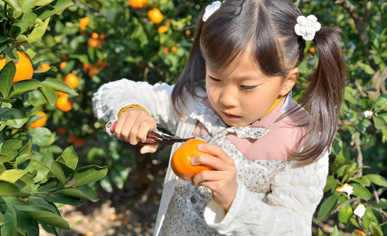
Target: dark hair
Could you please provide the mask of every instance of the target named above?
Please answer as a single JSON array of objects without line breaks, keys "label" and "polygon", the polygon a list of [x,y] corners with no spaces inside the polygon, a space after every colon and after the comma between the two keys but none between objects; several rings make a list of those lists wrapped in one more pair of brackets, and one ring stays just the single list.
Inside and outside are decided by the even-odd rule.
[{"label": "dark hair", "polygon": [[[297,23],[297,17],[303,14],[291,0],[227,0],[206,22],[202,21],[203,11],[199,16],[193,44],[188,61],[173,90],[172,98],[175,109],[179,112],[184,105],[184,100],[187,95],[198,96],[197,88],[205,89],[205,63],[214,68],[219,70],[228,66],[242,53],[249,47],[253,47],[253,57],[261,70],[268,75],[285,77],[290,71],[301,63],[304,57],[305,41],[295,34],[294,27]],[[299,161],[304,164],[310,163],[317,159],[332,143],[336,133],[340,107],[342,102],[345,83],[345,67],[340,45],[340,29],[335,27],[322,27],[316,34],[314,40],[318,53],[318,63],[316,71],[309,78],[310,83],[299,103],[310,115],[309,123],[301,125],[307,127],[307,133],[300,142],[303,150],[297,152],[290,151],[290,158]],[[291,109],[285,113],[286,116],[297,111],[295,109]]]}]

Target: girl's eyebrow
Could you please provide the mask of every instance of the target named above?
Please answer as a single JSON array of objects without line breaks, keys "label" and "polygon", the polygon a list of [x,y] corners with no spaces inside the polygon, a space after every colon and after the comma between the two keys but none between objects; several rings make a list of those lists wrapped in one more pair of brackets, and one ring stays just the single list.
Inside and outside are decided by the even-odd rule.
[{"label": "girl's eyebrow", "polygon": [[[238,76],[239,75],[233,77],[233,78],[238,80],[245,81],[250,81],[254,80],[254,81],[258,80],[262,81],[266,80],[266,76],[262,75],[244,75]],[[220,76],[221,77],[214,75],[216,76],[212,75],[209,74],[208,76],[213,79],[219,79],[222,77]],[[217,74],[214,72],[213,72],[213,73]]]}]

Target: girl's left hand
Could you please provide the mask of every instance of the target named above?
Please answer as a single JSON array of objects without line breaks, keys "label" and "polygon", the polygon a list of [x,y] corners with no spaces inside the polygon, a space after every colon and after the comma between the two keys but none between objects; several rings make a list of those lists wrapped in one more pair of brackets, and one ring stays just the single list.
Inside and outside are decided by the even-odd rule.
[{"label": "girl's left hand", "polygon": [[200,144],[197,148],[201,151],[211,154],[215,156],[206,155],[206,154],[199,155],[191,159],[191,165],[204,165],[209,166],[214,168],[216,170],[208,171],[203,171],[195,176],[192,180],[193,185],[198,186],[203,186],[207,187],[212,190],[212,195],[214,200],[223,208],[228,211],[231,206],[237,190],[238,184],[237,185],[236,169],[234,164],[234,160],[226,154],[222,148],[218,146],[209,144]]}]

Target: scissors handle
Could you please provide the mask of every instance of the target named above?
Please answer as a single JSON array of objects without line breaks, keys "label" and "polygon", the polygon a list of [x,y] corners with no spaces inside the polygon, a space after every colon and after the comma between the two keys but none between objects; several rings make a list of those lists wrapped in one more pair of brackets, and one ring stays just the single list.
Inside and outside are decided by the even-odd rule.
[{"label": "scissors handle", "polygon": [[[149,130],[146,141],[140,142],[139,141],[139,145],[152,145],[152,144],[156,145],[160,144],[167,145],[171,145],[177,142],[184,142],[188,140],[194,138],[181,138],[176,136],[172,136],[170,135],[157,130]],[[111,137],[116,137],[115,130],[117,122],[114,120],[107,123],[106,122],[105,129],[106,133]]]}]

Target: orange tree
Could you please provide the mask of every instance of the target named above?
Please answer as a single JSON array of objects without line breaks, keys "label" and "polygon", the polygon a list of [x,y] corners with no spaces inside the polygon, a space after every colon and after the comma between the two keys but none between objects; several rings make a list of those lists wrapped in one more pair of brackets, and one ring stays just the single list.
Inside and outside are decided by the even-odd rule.
[{"label": "orange tree", "polygon": [[[73,144],[80,153],[82,163],[96,163],[109,166],[109,174],[98,183],[107,191],[113,191],[117,188],[124,188],[128,178],[140,186],[153,184],[149,174],[157,180],[159,169],[165,167],[167,160],[153,155],[139,158],[137,148],[107,137],[103,129],[104,123],[95,119],[92,112],[91,96],[104,83],[125,77],[137,81],[147,81],[151,83],[163,82],[174,83],[185,63],[190,47],[195,29],[194,23],[199,12],[210,1],[154,0],[145,1],[125,0],[104,1],[100,0],[77,0],[75,5],[47,24],[50,29],[38,43],[31,46],[40,55],[35,61],[49,64],[61,68],[54,78],[62,82],[69,73],[75,74],[79,81],[75,91],[80,95],[76,96],[70,92],[64,100],[73,102],[70,110],[66,112],[52,108],[47,125],[51,130],[58,130],[62,135],[55,141],[59,144]],[[318,230],[317,235],[339,235],[343,232],[370,235],[387,235],[386,190],[387,110],[386,71],[387,51],[387,24],[386,5],[383,0],[357,1],[356,6],[349,0],[327,1],[307,1],[297,0],[304,15],[315,14],[323,25],[337,25],[343,29],[343,47],[347,65],[347,86],[345,92],[345,100],[342,106],[339,130],[331,151],[330,162],[330,170],[324,197],[314,217],[314,224]],[[306,79],[316,65],[318,54],[313,44],[308,44],[305,50],[307,59],[300,67],[301,71],[299,82],[294,91],[295,99],[299,99],[308,83]],[[158,9],[155,20],[153,9]],[[68,129],[62,130],[65,125]]]},{"label": "orange tree", "polygon": [[52,120],[56,109],[57,91],[65,93],[70,96],[77,96],[76,92],[62,80],[55,78],[57,69],[53,67],[40,68],[40,58],[42,52],[33,50],[33,44],[38,43],[48,29],[49,22],[56,19],[58,14],[74,4],[69,0],[47,1],[0,1],[0,110],[0,223],[1,235],[39,235],[39,224],[48,232],[59,235],[61,229],[69,229],[69,224],[61,216],[57,206],[68,204],[79,206],[83,200],[97,201],[98,197],[90,184],[106,176],[107,168],[94,165],[78,167],[78,157],[73,148],[69,147],[64,150],[54,143],[58,137],[56,133],[46,127],[46,119]]},{"label": "orange tree", "polygon": [[[135,182],[140,186],[150,184],[150,179],[146,177],[150,171],[153,176],[158,171],[158,167],[144,168],[150,163],[159,161],[152,156],[148,158],[136,158],[137,152],[136,148],[108,137],[104,131],[104,123],[96,120],[92,112],[91,96],[104,83],[124,77],[139,81],[148,81],[152,83],[164,81],[173,83],[181,70],[190,49],[190,42],[193,36],[194,22],[199,10],[191,11],[201,7],[195,3],[163,1],[157,2],[150,1],[142,2],[130,1],[136,3],[135,7],[131,7],[128,0],[104,1],[88,1],[80,0],[61,15],[61,19],[49,23],[50,31],[46,33],[39,44],[34,45],[34,50],[40,52],[40,61],[58,67],[60,72],[55,76],[60,80],[64,80],[70,74],[75,74],[79,80],[78,86],[74,89],[79,95],[75,97],[70,95],[67,99],[73,99],[71,111],[54,110],[52,116],[47,125],[53,130],[67,126],[66,134],[62,135],[58,142],[73,144],[83,154],[85,163],[98,163],[109,166],[109,173],[100,183],[104,189],[111,192],[115,188],[123,188],[131,169],[137,178]],[[154,9],[158,9],[157,14],[150,19],[148,12]],[[154,23],[152,19],[157,21],[161,19],[161,23]],[[76,146],[78,140],[84,140],[80,144]],[[60,96],[59,101],[66,99]]]}]

